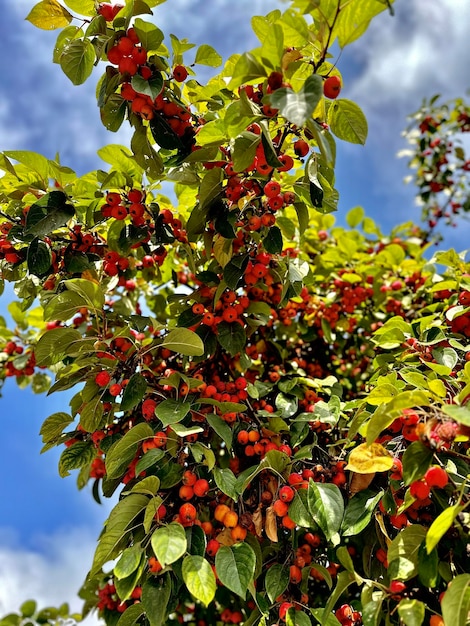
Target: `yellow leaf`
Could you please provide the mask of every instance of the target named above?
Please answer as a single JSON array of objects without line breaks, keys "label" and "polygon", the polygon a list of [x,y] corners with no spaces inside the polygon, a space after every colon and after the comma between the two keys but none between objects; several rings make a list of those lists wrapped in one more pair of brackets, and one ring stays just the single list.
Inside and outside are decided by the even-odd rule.
[{"label": "yellow leaf", "polygon": [[348,460],[348,464],[345,469],[361,474],[368,474],[376,472],[383,472],[391,469],[394,461],[392,456],[380,443],[373,443],[369,446],[363,443],[353,450],[350,455]]},{"label": "yellow leaf", "polygon": [[72,21],[73,17],[70,13],[55,0],[43,0],[36,4],[25,19],[29,21],[36,27],[46,30],[52,30],[64,27],[68,25]]},{"label": "yellow leaf", "polygon": [[213,248],[213,252],[216,259],[223,269],[232,258],[232,240],[224,238],[220,235],[216,235],[214,238]]}]

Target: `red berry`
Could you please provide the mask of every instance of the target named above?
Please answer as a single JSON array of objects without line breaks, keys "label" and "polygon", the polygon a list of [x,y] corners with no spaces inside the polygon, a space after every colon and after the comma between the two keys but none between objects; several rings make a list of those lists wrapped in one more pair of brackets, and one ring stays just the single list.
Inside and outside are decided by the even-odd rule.
[{"label": "red berry", "polygon": [[309,150],[309,146],[307,142],[303,140],[299,140],[294,143],[293,149],[296,154],[296,155],[300,157],[304,157],[308,154]]},{"label": "red berry", "polygon": [[188,75],[188,71],[185,66],[181,65],[177,65],[173,70],[173,78],[178,82],[182,82],[186,79]]},{"label": "red berry", "polygon": [[449,478],[445,470],[438,466],[431,466],[427,471],[424,478],[429,487],[431,488],[435,487],[440,488],[444,488],[448,484]]},{"label": "red berry", "polygon": [[269,198],[273,198],[279,195],[281,190],[281,186],[280,185],[277,181],[272,180],[265,184],[263,191],[265,195]]},{"label": "red berry", "polygon": [[402,581],[394,580],[390,583],[389,587],[389,591],[394,594],[399,594],[403,592],[406,588],[406,585]]},{"label": "red berry", "polygon": [[341,90],[341,79],[337,76],[329,76],[325,81],[323,85],[323,92],[325,96],[330,99],[334,99],[337,98]]},{"label": "red berry", "polygon": [[95,381],[98,386],[102,387],[106,387],[109,383],[111,379],[111,378],[110,374],[106,371],[100,371],[95,377]]},{"label": "red berry", "polygon": [[290,502],[294,499],[295,492],[292,488],[291,486],[285,485],[279,491],[279,499],[284,502]]}]

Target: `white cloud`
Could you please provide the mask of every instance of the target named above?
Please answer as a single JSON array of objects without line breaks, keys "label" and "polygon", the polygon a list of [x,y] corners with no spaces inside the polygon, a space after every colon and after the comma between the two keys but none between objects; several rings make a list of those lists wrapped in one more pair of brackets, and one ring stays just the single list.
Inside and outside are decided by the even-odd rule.
[{"label": "white cloud", "polygon": [[[17,611],[22,603],[29,599],[36,599],[39,608],[50,606],[58,606],[67,601],[72,611],[81,611],[82,601],[76,596],[90,566],[97,539],[86,529],[72,528],[61,530],[49,536],[37,537],[37,551],[26,550],[19,544],[18,540],[9,529],[2,529],[0,548],[0,616]],[[92,626],[98,622],[95,614],[86,619],[87,626]]]},{"label": "white cloud", "polygon": [[367,34],[350,50],[364,67],[360,74],[347,88],[352,98],[361,101],[366,110],[379,115],[381,110],[402,110],[412,102],[418,107],[422,97],[441,93],[446,97],[462,95],[467,88],[468,26],[470,19],[470,3],[466,0],[437,0],[433,3],[420,0],[407,0],[407,2],[395,2],[396,17],[391,17],[385,13],[373,20]]}]

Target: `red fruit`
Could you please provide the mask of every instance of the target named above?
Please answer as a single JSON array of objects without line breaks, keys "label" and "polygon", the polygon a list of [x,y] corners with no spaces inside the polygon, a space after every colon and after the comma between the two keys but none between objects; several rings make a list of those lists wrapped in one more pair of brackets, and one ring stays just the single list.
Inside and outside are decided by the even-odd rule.
[{"label": "red fruit", "polygon": [[145,420],[148,421],[154,418],[155,416],[155,409],[157,405],[156,401],[150,398],[147,398],[142,404],[142,414]]},{"label": "red fruit", "polygon": [[125,5],[119,4],[114,5],[110,3],[101,3],[98,8],[98,14],[102,16],[107,22],[112,22],[117,14],[118,14]]},{"label": "red fruit", "polygon": [[305,157],[308,153],[310,148],[307,142],[303,140],[299,140],[294,143],[293,149],[297,156],[302,157],[300,158]]},{"label": "red fruit", "polygon": [[193,472],[191,470],[187,470],[183,473],[182,480],[183,484],[185,485],[192,486],[196,483],[197,479],[197,475]]},{"label": "red fruit", "polygon": [[132,76],[136,74],[138,69],[138,65],[136,61],[131,57],[123,57],[119,62],[118,66],[120,74],[128,74]]},{"label": "red fruit", "polygon": [[219,549],[221,544],[215,539],[210,539],[212,540],[209,540],[206,547],[206,551],[209,556],[214,557]]},{"label": "red fruit", "polygon": [[173,78],[178,82],[182,82],[186,79],[188,75],[188,71],[185,66],[181,65],[177,65],[173,70]]},{"label": "red fruit", "polygon": [[106,196],[106,203],[113,207],[119,205],[121,201],[121,196],[119,193],[113,192],[109,192]]},{"label": "red fruit", "polygon": [[154,438],[154,442],[155,442],[157,448],[164,448],[167,442],[167,435],[164,431],[160,431],[155,434]]},{"label": "red fruit", "polygon": [[418,480],[411,483],[410,488],[410,494],[419,500],[424,500],[429,497],[430,492],[430,488],[428,484],[423,480]]},{"label": "red fruit", "polygon": [[111,379],[111,378],[110,374],[106,371],[100,371],[95,377],[95,381],[98,386],[102,387],[106,387],[109,383]]},{"label": "red fruit", "polygon": [[302,578],[302,572],[300,568],[296,565],[291,565],[290,568],[290,582],[294,584],[298,584],[301,582]]},{"label": "red fruit", "polygon": [[341,79],[337,76],[329,76],[323,84],[323,92],[325,96],[330,99],[334,99],[337,98],[341,90]]},{"label": "red fruit", "polygon": [[400,594],[401,593],[406,589],[406,585],[402,581],[394,580],[389,584],[389,589],[390,593],[396,594]]},{"label": "red fruit", "polygon": [[279,618],[284,621],[286,617],[287,611],[294,606],[292,602],[283,602],[279,607]]},{"label": "red fruit", "polygon": [[281,186],[280,185],[277,181],[272,180],[267,183],[266,184],[263,189],[264,194],[269,198],[273,198],[279,195],[281,190]]},{"label": "red fruit", "polygon": [[295,492],[292,488],[291,486],[285,485],[279,491],[279,499],[284,502],[290,502],[294,499]]},{"label": "red fruit", "polygon": [[288,155],[284,154],[278,157],[279,162],[280,161],[282,165],[278,167],[277,166],[277,170],[283,172],[288,171],[293,168],[294,164],[294,161],[292,157]]},{"label": "red fruit", "polygon": [[431,488],[435,487],[440,488],[444,488],[448,484],[449,478],[445,470],[438,466],[433,466],[427,470],[424,478],[428,486]]},{"label": "red fruit", "polygon": [[114,383],[116,384],[111,385],[109,389],[110,396],[111,395],[115,397],[117,396],[121,393],[122,389],[122,386],[118,383]]},{"label": "red fruit", "polygon": [[203,497],[206,496],[209,490],[209,484],[207,480],[205,479],[198,479],[193,486],[194,494],[199,497]]},{"label": "red fruit", "polygon": [[287,504],[281,500],[277,499],[279,500],[274,501],[272,508],[278,517],[282,517],[286,516],[288,512],[288,508],[289,508]]},{"label": "red fruit", "polygon": [[182,485],[179,490],[179,496],[182,500],[187,501],[191,500],[194,496],[194,492],[193,487],[192,487],[188,485]]},{"label": "red fruit", "polygon": [[237,440],[239,444],[245,445],[247,444],[249,440],[248,435],[248,431],[244,430],[241,430],[237,435]]},{"label": "red fruit", "polygon": [[185,503],[180,507],[179,512],[179,516],[180,520],[183,525],[188,525],[192,523],[196,520],[197,516],[197,511],[195,507],[190,503]]},{"label": "red fruit", "polygon": [[468,291],[462,291],[459,295],[458,299],[459,303],[460,304],[464,306],[469,306],[470,304],[470,292]]}]

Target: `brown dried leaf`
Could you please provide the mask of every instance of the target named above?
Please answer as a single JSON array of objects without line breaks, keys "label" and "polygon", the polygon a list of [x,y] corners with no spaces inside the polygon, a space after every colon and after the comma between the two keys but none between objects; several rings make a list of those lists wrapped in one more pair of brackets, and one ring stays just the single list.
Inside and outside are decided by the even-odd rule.
[{"label": "brown dried leaf", "polygon": [[370,484],[374,478],[377,472],[362,474],[356,473],[351,471],[352,477],[349,487],[350,494],[353,495],[357,493],[366,489]]},{"label": "brown dried leaf", "polygon": [[270,540],[274,542],[278,542],[277,521],[276,515],[272,507],[268,507],[266,511],[266,518],[265,531],[266,535]]},{"label": "brown dried leaf", "polygon": [[261,503],[260,503],[255,511],[252,516],[252,520],[256,533],[257,537],[262,537],[263,525],[262,507]]}]

